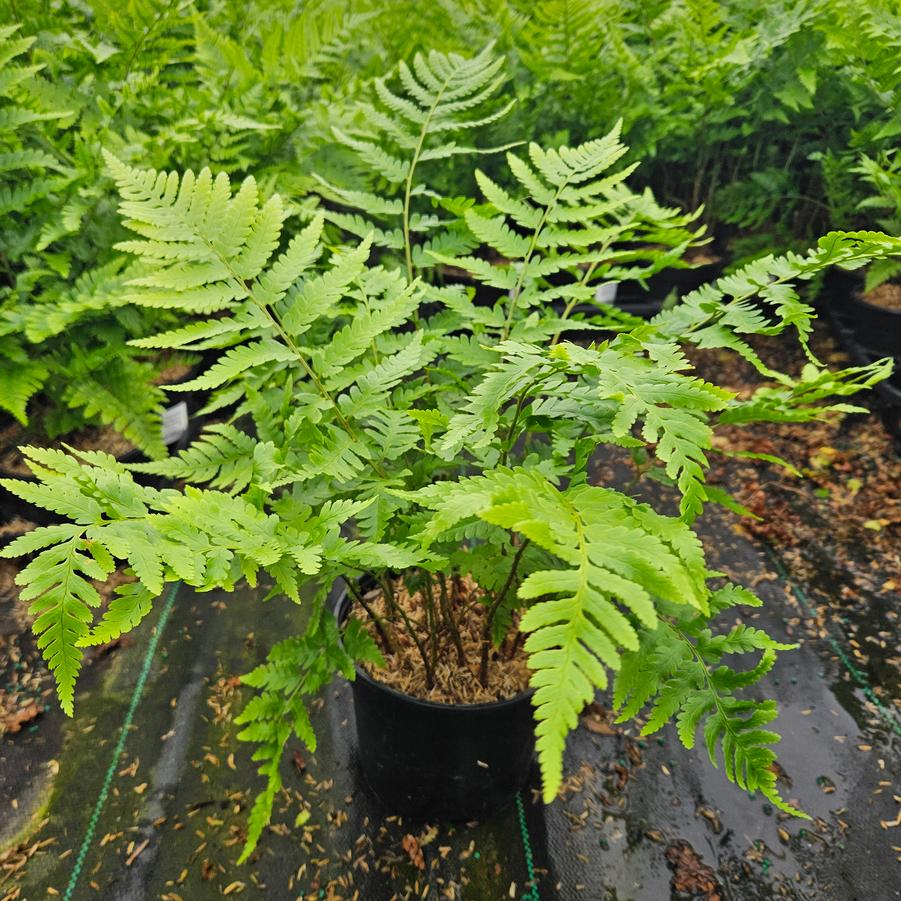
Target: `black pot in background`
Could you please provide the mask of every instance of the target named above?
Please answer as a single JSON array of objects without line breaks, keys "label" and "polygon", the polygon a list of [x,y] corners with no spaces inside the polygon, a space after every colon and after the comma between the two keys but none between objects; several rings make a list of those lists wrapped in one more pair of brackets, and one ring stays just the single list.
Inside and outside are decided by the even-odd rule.
[{"label": "black pot in background", "polygon": [[[534,727],[531,704],[531,690],[509,700],[481,704],[449,705],[416,699],[378,682],[358,667],[352,684],[360,765],[367,784],[391,812],[419,819],[462,821],[483,819],[509,804],[529,779],[534,753]],[[335,611],[340,625],[348,616],[353,602],[345,589],[338,598]]]},{"label": "black pot in background", "polygon": [[901,359],[901,312],[870,304],[860,296],[851,295],[848,313],[856,339],[861,345],[879,356],[891,356]]},{"label": "black pot in background", "polygon": [[850,333],[856,343],[871,353],[881,357],[890,356],[901,359],[901,312],[868,303],[862,296],[862,281],[859,275],[835,270],[825,277],[820,298],[820,305],[840,338],[845,337],[842,333]]},{"label": "black pot in background", "polygon": [[875,385],[874,389],[886,406],[882,417],[887,428],[896,438],[901,436],[901,312],[872,305],[862,299],[862,281],[859,274],[833,270],[826,275],[818,301],[819,311],[824,313],[836,340],[852,359],[855,365],[867,365],[887,356],[895,358],[894,370],[889,378]]}]

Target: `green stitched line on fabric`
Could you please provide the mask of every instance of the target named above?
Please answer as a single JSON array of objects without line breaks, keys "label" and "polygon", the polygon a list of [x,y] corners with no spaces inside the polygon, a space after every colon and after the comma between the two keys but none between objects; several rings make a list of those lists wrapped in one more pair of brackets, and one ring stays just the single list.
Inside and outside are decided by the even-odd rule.
[{"label": "green stitched line on fabric", "polygon": [[522,896],[522,901],[540,901],[540,896],[535,876],[533,855],[521,793],[516,793],[516,806],[525,857],[529,889]]},{"label": "green stitched line on fabric", "polygon": [[[880,716],[889,728],[897,735],[901,735],[901,725],[893,712],[883,704],[871,687],[864,673],[855,666],[849,655],[836,638],[827,632],[827,642],[852,677],[862,690],[865,696],[876,708]],[[816,615],[815,610],[811,607],[803,590],[792,581],[781,559],[775,550],[768,546],[766,549],[781,578],[799,601],[802,609],[809,618],[813,619]]]},{"label": "green stitched line on fabric", "polygon": [[99,820],[107,800],[118,763],[125,746],[128,734],[153,661],[158,643],[174,605],[179,583],[174,583],[169,591],[159,620],[149,642],[141,670],[132,695],[101,789],[96,801],[62,901],[71,901],[88,852],[91,846]]}]

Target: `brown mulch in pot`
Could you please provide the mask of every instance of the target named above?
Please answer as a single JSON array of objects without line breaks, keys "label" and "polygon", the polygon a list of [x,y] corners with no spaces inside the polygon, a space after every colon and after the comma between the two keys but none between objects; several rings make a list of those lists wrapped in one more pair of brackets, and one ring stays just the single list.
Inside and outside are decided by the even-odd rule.
[{"label": "brown mulch in pot", "polygon": [[[476,704],[512,698],[526,690],[530,674],[521,642],[508,637],[499,649],[492,647],[489,657],[486,687],[481,684],[479,676],[486,594],[469,576],[447,581],[449,599],[460,637],[465,662],[461,664],[456,646],[448,629],[440,627],[433,630],[436,640],[434,684],[429,688],[422,657],[400,616],[391,614],[380,587],[369,591],[364,598],[372,610],[383,620],[390,622],[390,633],[395,646],[394,653],[388,651],[375,625],[357,603],[352,615],[362,619],[367,629],[382,651],[386,665],[383,669],[364,663],[364,670],[375,680],[416,698],[447,704]],[[426,627],[426,605],[420,592],[410,593],[401,581],[393,585],[396,604],[407,613],[419,643],[429,650],[430,634]]]},{"label": "brown mulch in pot", "polygon": [[901,284],[890,282],[886,282],[863,295],[863,300],[870,305],[877,306],[882,308],[901,312]]}]

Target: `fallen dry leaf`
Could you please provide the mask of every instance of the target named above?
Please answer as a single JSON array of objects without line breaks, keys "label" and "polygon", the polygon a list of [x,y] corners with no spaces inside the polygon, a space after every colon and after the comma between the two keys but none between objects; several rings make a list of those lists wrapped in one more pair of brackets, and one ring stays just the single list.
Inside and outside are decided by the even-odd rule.
[{"label": "fallen dry leaf", "polygon": [[591,732],[599,735],[612,736],[618,734],[618,730],[610,724],[612,713],[597,702],[593,702],[586,706],[581,715],[581,723]]},{"label": "fallen dry leaf", "polygon": [[125,861],[126,866],[131,866],[137,858],[149,844],[149,839],[145,839],[145,840],[135,847],[135,848]]},{"label": "fallen dry leaf", "polygon": [[410,833],[403,837],[401,844],[403,849],[407,854],[411,862],[420,870],[425,870],[425,863],[423,854],[418,839]]},{"label": "fallen dry leaf", "polygon": [[28,724],[38,717],[41,713],[41,709],[36,703],[32,703],[24,707],[14,711],[7,715],[2,721],[2,729],[0,729],[0,733],[16,734],[21,730],[23,726]]}]

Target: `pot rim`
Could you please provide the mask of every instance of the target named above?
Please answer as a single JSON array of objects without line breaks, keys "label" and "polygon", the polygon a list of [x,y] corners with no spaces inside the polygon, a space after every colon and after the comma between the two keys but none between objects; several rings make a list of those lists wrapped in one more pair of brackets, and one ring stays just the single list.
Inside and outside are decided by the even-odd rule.
[{"label": "pot rim", "polygon": [[[536,690],[531,686],[524,691],[512,697],[493,701],[474,703],[448,703],[419,698],[400,691],[373,678],[359,664],[354,663],[355,675],[368,684],[380,690],[412,704],[443,711],[455,711],[466,712],[482,710],[495,710],[516,704],[530,698]],[[352,606],[352,600],[346,586],[341,590],[335,603],[333,611],[339,627],[339,641],[343,622],[349,614]]]}]

